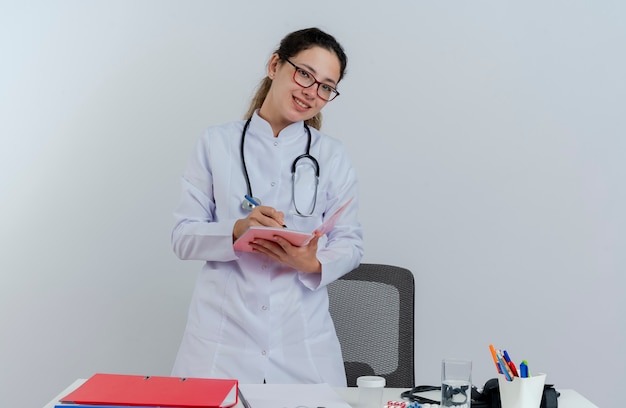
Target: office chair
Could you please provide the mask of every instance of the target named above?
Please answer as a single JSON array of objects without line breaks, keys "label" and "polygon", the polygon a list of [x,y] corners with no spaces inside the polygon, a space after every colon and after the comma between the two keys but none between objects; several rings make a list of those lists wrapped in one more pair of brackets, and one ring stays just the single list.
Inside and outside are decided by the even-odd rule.
[{"label": "office chair", "polygon": [[386,378],[386,387],[403,388],[414,388],[414,279],[411,271],[397,266],[374,264],[362,264],[328,286],[330,314],[333,319],[342,350],[348,386],[356,386],[356,378],[363,375],[377,375]]}]

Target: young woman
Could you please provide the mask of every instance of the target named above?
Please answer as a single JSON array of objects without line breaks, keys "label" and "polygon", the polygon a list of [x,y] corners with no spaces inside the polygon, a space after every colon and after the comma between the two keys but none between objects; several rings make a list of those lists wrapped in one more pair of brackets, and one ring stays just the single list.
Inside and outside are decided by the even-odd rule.
[{"label": "young woman", "polygon": [[[192,297],[187,324],[172,375],[188,377],[233,378],[243,383],[328,383],[335,386],[345,386],[345,376],[340,347],[328,309],[327,285],[358,265],[363,254],[361,226],[357,218],[358,201],[356,176],[342,143],[320,132],[322,107],[339,95],[336,88],[344,75],[347,59],[341,46],[332,36],[315,27],[294,32],[286,36],[268,61],[267,72],[244,120],[209,128],[201,138],[182,178],[182,196],[175,213],[176,222],[172,235],[172,245],[178,258],[205,261]],[[317,235],[307,245],[299,247],[278,236],[266,240],[258,239],[252,244],[253,252],[234,251],[233,242],[251,226],[282,227],[311,232],[351,198],[332,230],[322,236]]]}]

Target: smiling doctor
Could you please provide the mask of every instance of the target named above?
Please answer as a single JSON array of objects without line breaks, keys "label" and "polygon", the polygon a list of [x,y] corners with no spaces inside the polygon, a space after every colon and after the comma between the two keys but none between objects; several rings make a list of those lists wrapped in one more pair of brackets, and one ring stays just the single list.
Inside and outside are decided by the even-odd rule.
[{"label": "smiling doctor", "polygon": [[[267,75],[260,84],[245,120],[209,128],[200,138],[182,178],[182,195],[175,213],[176,222],[172,234],[173,250],[180,259],[205,261],[199,274],[191,301],[187,323],[172,375],[186,377],[234,378],[244,383],[327,383],[336,386],[346,386],[341,350],[328,309],[327,285],[358,266],[363,253],[362,230],[357,217],[358,204],[356,175],[341,141],[320,132],[322,108],[339,95],[337,88],[346,68],[347,56],[334,37],[314,27],[287,34],[267,63]],[[306,246],[298,247],[279,237],[254,242],[252,253],[233,250],[233,242],[250,226],[288,227],[311,232],[352,197],[350,202],[332,230],[323,236],[317,236]]]}]

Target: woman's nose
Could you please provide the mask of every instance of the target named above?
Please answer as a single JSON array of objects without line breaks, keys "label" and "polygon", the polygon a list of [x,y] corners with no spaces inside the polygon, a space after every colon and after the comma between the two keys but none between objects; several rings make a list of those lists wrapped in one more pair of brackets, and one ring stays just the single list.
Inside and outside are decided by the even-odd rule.
[{"label": "woman's nose", "polygon": [[303,93],[308,97],[306,98],[312,99],[316,97],[317,90],[316,89],[317,84],[314,84],[313,86],[305,88],[302,89]]}]

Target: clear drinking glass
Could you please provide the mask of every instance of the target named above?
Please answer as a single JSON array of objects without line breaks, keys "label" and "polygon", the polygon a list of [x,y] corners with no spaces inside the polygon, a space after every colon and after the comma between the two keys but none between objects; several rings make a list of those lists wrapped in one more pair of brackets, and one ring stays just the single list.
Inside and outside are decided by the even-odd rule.
[{"label": "clear drinking glass", "polygon": [[472,384],[471,380],[472,362],[469,360],[453,359],[443,359],[442,364],[441,377],[442,381],[441,390],[442,390],[441,407],[470,408],[471,404],[471,388]]}]

